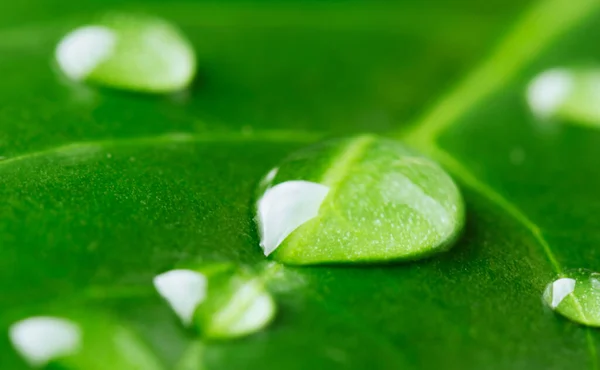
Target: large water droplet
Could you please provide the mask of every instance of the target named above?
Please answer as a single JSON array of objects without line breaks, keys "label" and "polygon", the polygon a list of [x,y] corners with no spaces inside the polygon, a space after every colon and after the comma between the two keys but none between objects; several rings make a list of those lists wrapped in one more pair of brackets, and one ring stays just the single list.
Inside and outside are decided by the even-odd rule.
[{"label": "large water droplet", "polygon": [[206,264],[194,270],[177,269],[155,276],[154,284],[159,294],[164,297],[185,325],[194,324],[204,337],[213,338],[227,338],[243,336],[261,329],[273,318],[275,311],[274,301],[264,287],[261,277],[240,272],[231,265],[227,264]]},{"label": "large water droplet", "polygon": [[56,359],[76,353],[80,349],[81,343],[81,333],[77,324],[66,319],[54,317],[31,317],[13,324],[9,330],[9,336],[12,343],[19,354],[33,367],[43,367],[49,362]]},{"label": "large water droplet", "polygon": [[600,125],[600,68],[582,68],[578,69],[559,68],[546,71],[535,77],[529,85],[527,91],[527,99],[532,112],[541,119],[549,119],[556,118],[566,120],[575,123],[593,125]]},{"label": "large water droplet", "polygon": [[103,16],[98,22],[75,29],[61,40],[56,50],[56,59],[61,70],[71,79],[92,82],[117,88],[145,92],[154,92],[158,93],[175,91],[185,88],[191,81],[195,73],[196,63],[194,52],[190,44],[175,27],[163,20],[155,18],[119,14]]},{"label": "large water droplet", "polygon": [[276,172],[270,172],[260,184],[256,217],[261,235],[261,245],[266,255],[273,253],[276,259],[289,264],[309,264],[339,262],[370,262],[419,258],[449,248],[463,227],[464,221],[464,204],[458,188],[444,170],[434,162],[412,151],[398,142],[369,136],[330,141],[295,153],[281,163]]},{"label": "large water droplet", "polygon": [[589,326],[600,326],[600,274],[583,269],[576,269],[567,271],[546,287],[543,296],[545,303],[552,309],[562,315],[575,322]]}]

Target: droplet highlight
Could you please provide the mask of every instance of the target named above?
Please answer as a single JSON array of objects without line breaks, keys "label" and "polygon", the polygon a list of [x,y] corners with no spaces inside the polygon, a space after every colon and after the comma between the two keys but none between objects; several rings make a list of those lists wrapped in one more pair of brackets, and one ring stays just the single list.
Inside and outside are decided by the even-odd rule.
[{"label": "droplet highlight", "polygon": [[85,78],[101,63],[111,56],[114,52],[117,36],[110,28],[99,26],[86,26],[75,30],[69,34],[59,43],[56,53],[56,58],[64,73],[73,80],[81,80]]},{"label": "droplet highlight", "polygon": [[73,80],[90,82],[117,88],[142,92],[163,93],[181,90],[190,84],[195,74],[196,62],[194,51],[191,45],[176,27],[163,20],[151,17],[122,14],[112,14],[101,17],[96,23],[83,26],[72,31],[59,42],[55,52],[55,57],[58,65],[65,75]]},{"label": "droplet highlight", "polygon": [[527,87],[527,100],[531,110],[536,117],[543,120],[559,119],[578,124],[596,126],[600,125],[600,68],[556,68],[544,72],[535,77]]},{"label": "droplet highlight", "polygon": [[203,302],[206,296],[207,288],[207,280],[204,275],[196,271],[181,269],[176,270],[172,270],[156,276],[153,281],[156,290],[169,304],[173,310],[181,320],[184,325],[190,325],[195,311],[198,305]]},{"label": "droplet highlight", "polygon": [[570,278],[562,278],[557,280],[551,284],[551,292],[548,293],[551,294],[550,306],[554,309],[560,304],[565,297],[573,292],[575,287],[576,281]]},{"label": "droplet highlight", "polygon": [[546,286],[543,296],[543,300],[552,310],[573,321],[588,326],[600,327],[600,274],[584,269],[578,269],[565,272],[555,280]]},{"label": "droplet highlight", "polygon": [[81,348],[81,332],[77,324],[69,320],[56,317],[43,317],[33,317],[14,323],[9,330],[9,336],[12,343],[16,350],[26,361],[31,367],[43,367],[51,361],[63,357],[74,354]]},{"label": "droplet highlight", "polygon": [[420,258],[448,249],[457,238],[464,224],[464,204],[458,188],[451,178],[438,164],[406,147],[399,142],[370,136],[361,136],[351,138],[328,141],[295,153],[281,162],[276,173],[269,175],[260,184],[256,218],[261,236],[261,245],[266,255],[272,254],[279,261],[290,264],[308,264],[358,262],[376,262]]},{"label": "droplet highlight", "polygon": [[267,190],[258,202],[258,222],[260,226],[261,238],[260,244],[266,257],[272,253],[288,235],[301,225],[310,220],[318,215],[319,209],[330,188],[320,184],[307,181],[288,181],[279,184]]}]

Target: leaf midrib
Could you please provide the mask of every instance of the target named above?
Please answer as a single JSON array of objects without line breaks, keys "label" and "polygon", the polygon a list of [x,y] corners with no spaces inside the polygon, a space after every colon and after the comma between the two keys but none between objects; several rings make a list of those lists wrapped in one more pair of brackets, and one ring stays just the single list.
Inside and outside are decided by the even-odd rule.
[{"label": "leaf midrib", "polygon": [[[329,191],[323,205],[320,207],[319,212],[320,217],[334,209],[336,196],[339,191],[344,181],[349,174],[352,167],[364,154],[370,145],[375,141],[375,137],[369,135],[365,135],[349,140],[347,145],[343,146],[331,160],[329,168],[325,171],[318,182],[329,187]],[[299,244],[304,240],[306,235],[316,235],[315,229],[319,226],[319,222],[312,222],[310,228],[299,230],[291,234],[285,242],[287,253],[296,254],[301,253],[302,249]]]},{"label": "leaf midrib", "polygon": [[208,142],[227,142],[231,143],[240,142],[251,142],[262,141],[274,143],[310,143],[322,139],[325,135],[321,133],[315,133],[303,131],[281,130],[266,130],[249,133],[238,132],[200,133],[177,132],[152,136],[104,139],[99,140],[81,141],[55,147],[47,148],[37,151],[20,154],[6,159],[0,160],[0,170],[5,167],[25,161],[47,156],[58,155],[62,154],[67,155],[75,155],[87,153],[97,149],[104,149],[121,146],[138,146],[163,144],[165,145]]},{"label": "leaf midrib", "polygon": [[[459,84],[429,109],[406,130],[397,130],[396,136],[402,138],[418,149],[435,158],[465,184],[495,204],[527,229],[542,249],[556,273],[561,274],[563,269],[543,235],[539,226],[515,205],[475,176],[448,152],[439,147],[438,142],[439,136],[483,100],[507,84],[528,64],[557,39],[580,23],[600,8],[600,0],[583,0],[575,2],[570,0],[542,0],[529,10],[501,42],[488,59],[485,60]],[[599,368],[594,341],[590,328],[586,328],[586,339],[591,362],[591,368],[595,370]],[[579,301],[575,298],[580,313],[585,317]]]}]

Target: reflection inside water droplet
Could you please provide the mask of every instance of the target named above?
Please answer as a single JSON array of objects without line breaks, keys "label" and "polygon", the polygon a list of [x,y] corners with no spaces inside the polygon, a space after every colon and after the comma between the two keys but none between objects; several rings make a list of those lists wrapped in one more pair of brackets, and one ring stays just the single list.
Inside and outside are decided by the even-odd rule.
[{"label": "reflection inside water droplet", "polygon": [[382,179],[380,189],[382,199],[387,203],[393,203],[406,205],[417,212],[425,219],[429,221],[433,229],[441,235],[445,236],[452,233],[452,223],[450,219],[449,212],[438,202],[425,193],[422,188],[413,183],[412,181],[402,174],[396,172],[385,175]]},{"label": "reflection inside water droplet", "polygon": [[276,167],[272,169],[265,175],[265,176],[261,182],[261,187],[267,187],[273,180],[276,176],[279,169]]},{"label": "reflection inside water droplet", "polygon": [[32,317],[13,324],[9,330],[9,336],[12,343],[15,348],[20,354],[31,366],[40,367],[55,359],[76,353],[80,349],[81,343],[81,333],[77,324],[65,319],[54,317]]},{"label": "reflection inside water droplet", "polygon": [[583,269],[576,269],[567,271],[554,281],[547,285],[543,295],[544,302],[553,310],[569,319],[578,323],[590,326],[600,326],[600,282],[598,278],[600,274]]},{"label": "reflection inside water droplet", "polygon": [[167,301],[174,311],[185,325],[191,325],[194,312],[199,304],[203,302],[206,296],[207,286],[207,280],[204,275],[196,271],[181,269],[176,270],[172,270],[156,276],[153,281],[155,287],[159,294]]},{"label": "reflection inside water droplet", "polygon": [[593,272],[595,273],[592,273],[590,278],[592,287],[595,289],[600,289],[600,273],[599,273]]},{"label": "reflection inside water droplet", "polygon": [[[306,181],[286,181],[266,190],[264,194],[258,201],[258,220],[261,236],[260,244],[267,256],[273,252],[283,241],[287,236],[300,226],[318,215],[319,209],[329,191],[329,187],[317,183]],[[271,180],[276,176],[271,172]]]},{"label": "reflection inside water droplet", "polygon": [[535,77],[527,88],[527,100],[531,110],[539,118],[545,120],[555,118],[566,120],[573,123],[592,125],[600,125],[600,68],[558,68],[546,71]]},{"label": "reflection inside water droplet", "polygon": [[73,31],[63,38],[56,49],[56,58],[60,67],[67,76],[75,80],[82,80],[102,62],[112,55],[118,37],[108,27],[96,26],[86,26]]},{"label": "reflection inside water droplet", "polygon": [[551,308],[556,308],[565,297],[573,292],[576,284],[575,280],[570,278],[561,278],[548,285],[547,289],[550,290],[546,293],[549,294],[550,304]]}]

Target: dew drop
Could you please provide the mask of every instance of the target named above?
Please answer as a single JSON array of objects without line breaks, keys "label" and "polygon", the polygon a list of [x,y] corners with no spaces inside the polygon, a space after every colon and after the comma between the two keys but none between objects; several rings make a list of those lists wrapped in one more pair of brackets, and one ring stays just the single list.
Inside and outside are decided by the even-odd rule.
[{"label": "dew drop", "polygon": [[206,298],[207,280],[204,275],[196,271],[181,269],[169,271],[156,276],[153,280],[154,285],[159,294],[167,301],[173,310],[185,325],[191,325],[194,312],[199,304]]},{"label": "dew drop", "polygon": [[600,122],[600,68],[556,68],[541,73],[532,80],[527,89],[527,100],[531,110],[537,117],[544,120],[553,119],[560,119],[575,123],[599,126]]},{"label": "dew drop", "polygon": [[554,311],[573,321],[584,325],[600,327],[600,281],[598,280],[600,274],[584,269],[577,269],[565,272],[555,280],[546,286],[543,296],[544,302]]},{"label": "dew drop", "polygon": [[161,93],[176,91],[185,88],[194,77],[196,64],[195,55],[191,45],[174,26],[162,19],[122,14],[112,14],[100,18],[96,23],[83,26],[72,31],[59,42],[55,52],[55,57],[59,67],[67,77],[79,81],[85,81],[122,89],[144,92]]},{"label": "dew drop", "polygon": [[105,369],[108,362],[111,369],[120,370],[131,369],[160,370],[162,366],[153,353],[134,331],[122,322],[114,321],[113,317],[88,310],[75,310],[67,318],[43,316],[33,317],[14,323],[9,330],[9,336],[17,352],[33,367],[43,367],[50,366],[63,369]]},{"label": "dew drop", "polygon": [[297,152],[281,162],[276,172],[266,176],[259,186],[256,219],[261,236],[261,245],[266,255],[272,254],[279,261],[291,264],[310,264],[344,262],[372,262],[419,258],[450,248],[464,225],[464,204],[457,186],[441,167],[431,160],[416,153],[396,141],[369,136],[358,137],[329,141]]},{"label": "dew drop", "polygon": [[15,323],[9,328],[9,336],[12,343],[19,354],[33,367],[43,367],[49,362],[58,358],[70,355],[75,353],[80,349],[81,343],[81,333],[77,324],[66,319],[54,317],[31,317]]},{"label": "dew drop", "polygon": [[275,311],[275,303],[265,288],[260,277],[239,271],[229,264],[205,264],[194,270],[184,269],[172,270],[154,277],[154,285],[161,296],[167,301],[184,325],[194,327],[206,338],[226,338],[237,337],[250,334],[264,327],[273,318]]}]

